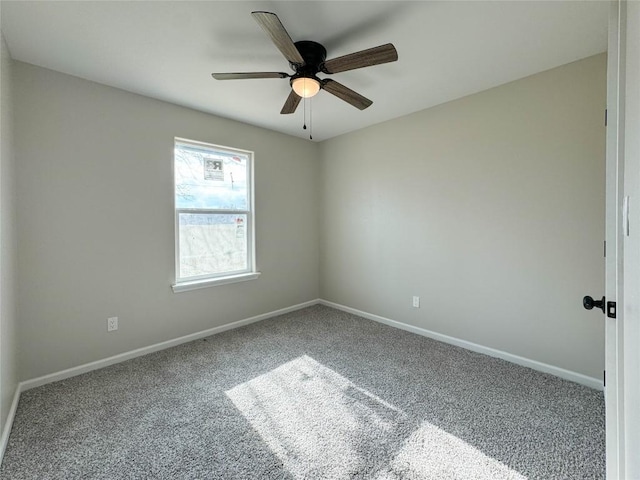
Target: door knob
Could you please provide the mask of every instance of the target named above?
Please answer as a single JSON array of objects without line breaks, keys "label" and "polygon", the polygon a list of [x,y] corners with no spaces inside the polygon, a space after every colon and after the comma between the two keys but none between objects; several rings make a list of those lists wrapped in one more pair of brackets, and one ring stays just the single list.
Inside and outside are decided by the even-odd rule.
[{"label": "door knob", "polygon": [[605,312],[605,297],[603,296],[601,300],[595,300],[590,296],[585,296],[583,299],[583,305],[585,309],[590,310],[594,308],[598,308]]}]

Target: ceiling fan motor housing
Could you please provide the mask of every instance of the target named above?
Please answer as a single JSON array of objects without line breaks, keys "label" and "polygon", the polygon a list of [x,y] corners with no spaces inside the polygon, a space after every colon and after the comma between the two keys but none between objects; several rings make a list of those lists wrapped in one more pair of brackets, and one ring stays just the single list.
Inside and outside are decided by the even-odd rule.
[{"label": "ceiling fan motor housing", "polygon": [[295,64],[290,62],[290,66],[296,73],[291,77],[290,82],[300,77],[307,78],[313,78],[320,81],[315,75],[321,70],[321,66],[326,59],[327,52],[324,46],[314,41],[303,40],[294,43],[305,62],[304,65]]}]

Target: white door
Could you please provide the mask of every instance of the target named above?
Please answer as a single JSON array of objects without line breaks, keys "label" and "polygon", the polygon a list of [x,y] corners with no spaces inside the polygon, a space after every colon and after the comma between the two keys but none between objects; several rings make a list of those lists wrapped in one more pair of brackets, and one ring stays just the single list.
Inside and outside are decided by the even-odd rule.
[{"label": "white door", "polygon": [[[605,269],[606,279],[605,296],[607,301],[615,301],[617,306],[623,306],[623,228],[626,229],[627,214],[623,220],[623,209],[627,204],[624,199],[624,109],[621,99],[624,92],[624,22],[625,6],[624,2],[612,2],[609,27],[607,90],[606,183],[606,254]],[[616,319],[605,315],[605,387],[607,470],[607,479],[624,478],[624,455],[623,361],[623,322],[624,312],[621,307],[616,313]]]},{"label": "white door", "polygon": [[640,373],[640,2],[616,1],[612,2],[609,33],[607,106],[608,112],[606,167],[606,299],[617,303],[616,319],[605,316],[606,345],[605,350],[606,383],[605,388],[607,467],[607,479],[640,479]]},{"label": "white door", "polygon": [[[623,304],[619,310],[624,311],[623,322],[618,325],[618,359],[618,377],[622,376],[618,390],[618,396],[623,395],[622,400],[618,399],[618,409],[623,408],[623,414],[618,416],[618,423],[622,432],[618,432],[618,438],[624,452],[617,457],[622,465],[620,478],[640,479],[640,2],[636,1],[621,2],[621,21],[624,44],[624,95],[621,103],[624,107],[624,195],[628,200],[628,212],[629,232],[623,232]],[[624,365],[621,373],[619,365]]]}]

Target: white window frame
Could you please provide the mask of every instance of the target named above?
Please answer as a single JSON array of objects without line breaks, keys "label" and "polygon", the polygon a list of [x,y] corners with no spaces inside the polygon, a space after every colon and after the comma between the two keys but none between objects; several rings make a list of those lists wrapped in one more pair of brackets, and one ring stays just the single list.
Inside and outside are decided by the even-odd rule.
[{"label": "white window frame", "polygon": [[[219,285],[248,281],[258,278],[260,274],[256,267],[255,238],[254,172],[254,152],[250,151],[177,137],[175,137],[173,145],[172,166],[174,222],[175,240],[175,283],[171,286],[175,293]],[[239,154],[247,157],[247,193],[248,197],[247,210],[210,209],[190,209],[178,208],[176,204],[175,149],[178,144]],[[184,278],[179,278],[180,268],[180,233],[179,216],[186,213],[209,214],[231,214],[246,215],[247,269],[240,271],[227,272],[216,274],[210,274]]]}]

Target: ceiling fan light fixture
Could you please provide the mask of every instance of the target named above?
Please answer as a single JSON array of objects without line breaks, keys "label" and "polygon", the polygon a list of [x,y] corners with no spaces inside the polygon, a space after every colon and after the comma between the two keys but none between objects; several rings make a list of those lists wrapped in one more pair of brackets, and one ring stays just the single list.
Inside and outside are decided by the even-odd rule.
[{"label": "ceiling fan light fixture", "polygon": [[292,88],[297,95],[303,98],[309,98],[315,96],[319,92],[320,88],[320,84],[317,79],[306,77],[299,77],[292,80],[291,84]]}]

